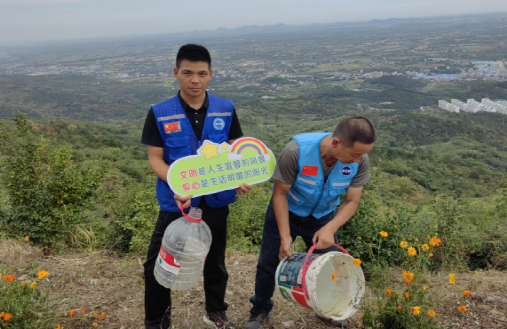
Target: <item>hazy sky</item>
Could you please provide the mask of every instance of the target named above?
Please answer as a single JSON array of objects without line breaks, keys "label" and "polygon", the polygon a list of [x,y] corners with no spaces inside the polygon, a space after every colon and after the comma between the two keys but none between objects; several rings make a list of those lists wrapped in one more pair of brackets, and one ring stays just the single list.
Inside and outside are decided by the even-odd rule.
[{"label": "hazy sky", "polygon": [[67,39],[87,37],[161,33],[213,29],[220,27],[232,28],[244,25],[259,25],[283,23],[291,25],[356,21],[375,19],[434,16],[482,13],[507,12],[507,0],[354,0],[192,0],[53,0],[0,0],[0,45],[19,42]]}]

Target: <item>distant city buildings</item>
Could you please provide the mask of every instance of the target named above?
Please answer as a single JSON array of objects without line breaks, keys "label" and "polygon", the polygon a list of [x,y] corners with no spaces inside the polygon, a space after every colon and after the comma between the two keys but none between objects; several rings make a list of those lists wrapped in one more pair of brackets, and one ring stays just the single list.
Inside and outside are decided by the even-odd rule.
[{"label": "distant city buildings", "polygon": [[452,99],[450,103],[443,100],[439,100],[438,107],[443,110],[456,113],[462,112],[466,112],[475,113],[480,111],[487,112],[499,113],[507,115],[507,101],[503,100],[492,101],[492,100],[488,98],[483,98],[480,103],[474,99],[468,99],[466,103],[456,99]]},{"label": "distant city buildings", "polygon": [[443,81],[466,80],[493,80],[502,81],[507,80],[507,70],[502,61],[480,61],[476,62],[471,62],[474,68],[462,71],[461,73],[453,74],[427,74],[407,71],[405,75],[414,79],[433,80]]}]

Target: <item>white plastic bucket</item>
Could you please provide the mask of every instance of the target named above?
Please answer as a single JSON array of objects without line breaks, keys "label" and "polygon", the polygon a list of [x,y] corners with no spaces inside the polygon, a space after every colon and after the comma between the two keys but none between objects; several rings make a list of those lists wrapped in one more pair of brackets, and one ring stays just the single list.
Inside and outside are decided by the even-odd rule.
[{"label": "white plastic bucket", "polygon": [[350,317],[360,308],[365,292],[365,283],[364,274],[360,266],[353,264],[354,258],[341,252],[330,252],[323,254],[310,254],[314,250],[310,250],[305,273],[304,266],[307,254],[301,253],[294,253],[290,259],[284,259],[278,266],[275,279],[277,290],[288,300],[310,309],[322,317],[333,320],[344,320]]}]

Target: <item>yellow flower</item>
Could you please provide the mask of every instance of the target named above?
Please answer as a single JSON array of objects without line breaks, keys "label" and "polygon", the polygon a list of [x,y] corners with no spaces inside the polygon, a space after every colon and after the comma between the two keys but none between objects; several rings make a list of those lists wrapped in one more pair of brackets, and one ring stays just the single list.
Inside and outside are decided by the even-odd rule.
[{"label": "yellow flower", "polygon": [[434,317],[437,315],[435,311],[433,310],[429,310],[428,312],[428,316],[433,318]]},{"label": "yellow flower", "polygon": [[96,320],[98,318],[98,314],[95,310],[93,313],[93,314]]},{"label": "yellow flower", "polygon": [[36,284],[35,280],[30,286],[31,289],[35,288]]},{"label": "yellow flower", "polygon": [[361,265],[361,260],[359,259],[354,259],[353,262],[354,265],[359,266]]},{"label": "yellow flower", "polygon": [[419,315],[420,314],[420,310],[421,308],[417,306],[416,306],[412,308],[410,308],[410,310],[411,314],[415,315]]},{"label": "yellow flower", "polygon": [[425,245],[422,245],[421,249],[424,251],[428,251],[430,248],[427,244],[423,244]]},{"label": "yellow flower", "polygon": [[388,233],[384,231],[381,231],[380,234],[382,237],[387,237],[388,235]]},{"label": "yellow flower", "polygon": [[25,242],[28,242],[29,240],[29,236],[26,236],[24,239]]},{"label": "yellow flower", "polygon": [[39,271],[38,274],[39,279],[41,279],[45,277],[49,274],[47,271]]},{"label": "yellow flower", "polygon": [[464,313],[462,312],[467,312],[468,310],[466,306],[460,306],[458,309],[458,311]]},{"label": "yellow flower", "polygon": [[435,237],[430,239],[430,242],[429,242],[431,246],[440,246],[441,239],[436,236]]},{"label": "yellow flower", "polygon": [[413,247],[409,247],[407,251],[408,255],[411,256],[415,256],[417,253],[416,249]]},{"label": "yellow flower", "polygon": [[332,274],[332,281],[336,281],[336,272]]},{"label": "yellow flower", "polygon": [[449,283],[453,285],[455,284],[455,274],[451,273],[450,275],[449,273]]},{"label": "yellow flower", "polygon": [[427,287],[425,286],[422,287],[423,292],[427,290]]},{"label": "yellow flower", "polygon": [[430,258],[434,256],[433,253],[429,253],[431,254],[428,256]]},{"label": "yellow flower", "polygon": [[404,241],[401,241],[400,243],[400,247],[405,248],[409,247],[408,246],[408,243]]},{"label": "yellow flower", "polygon": [[411,284],[414,277],[414,273],[413,273],[409,271],[404,271],[404,274],[403,272],[402,276],[406,281],[406,285],[410,285]]},{"label": "yellow flower", "polygon": [[463,292],[463,295],[466,296],[471,296],[471,291],[469,291],[467,290]]},{"label": "yellow flower", "polygon": [[96,328],[100,325],[98,323],[94,323],[91,325],[95,328]]}]

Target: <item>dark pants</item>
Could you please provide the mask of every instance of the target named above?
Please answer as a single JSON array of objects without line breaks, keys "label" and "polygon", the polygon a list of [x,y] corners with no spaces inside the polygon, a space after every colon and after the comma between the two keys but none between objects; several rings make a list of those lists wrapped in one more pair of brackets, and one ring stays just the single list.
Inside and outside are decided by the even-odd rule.
[{"label": "dark pants", "polygon": [[[210,228],[212,235],[212,242],[209,253],[206,259],[203,272],[204,278],[204,287],[206,303],[206,311],[226,311],[227,305],[224,301],[228,275],[225,266],[225,257],[227,230],[227,217],[229,213],[228,206],[217,208],[212,208],[207,205],[204,196],[198,207],[203,210],[203,220]],[[145,283],[145,324],[147,329],[153,329],[168,328],[170,323],[171,301],[171,290],[163,287],[155,280],[154,273],[155,262],[160,249],[164,232],[168,225],[175,220],[182,217],[181,213],[176,213],[160,211],[156,225],[148,251],[147,260],[144,265]]]},{"label": "dark pants", "polygon": [[[249,299],[253,306],[251,312],[257,314],[271,311],[274,305],[272,299],[275,288],[275,276],[277,267],[280,261],[278,257],[280,248],[281,240],[273,208],[272,201],[271,201],[266,213],[260,254],[258,261],[255,285],[255,295]],[[290,231],[293,242],[298,235],[302,237],[308,250],[313,244],[312,240],[315,233],[328,223],[335,217],[333,212],[317,220],[314,216],[301,217],[289,212]],[[314,253],[325,253],[331,251],[336,251],[338,248],[333,246],[322,250],[315,250]],[[335,234],[335,243],[337,243],[337,237]]]}]

